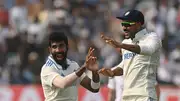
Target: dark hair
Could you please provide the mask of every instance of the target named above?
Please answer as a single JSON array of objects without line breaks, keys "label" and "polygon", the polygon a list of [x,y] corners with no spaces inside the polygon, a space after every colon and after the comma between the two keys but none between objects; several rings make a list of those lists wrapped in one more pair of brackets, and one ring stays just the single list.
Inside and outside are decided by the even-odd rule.
[{"label": "dark hair", "polygon": [[49,45],[50,47],[52,42],[57,42],[64,41],[67,46],[68,46],[68,39],[64,32],[50,32],[49,39]]}]

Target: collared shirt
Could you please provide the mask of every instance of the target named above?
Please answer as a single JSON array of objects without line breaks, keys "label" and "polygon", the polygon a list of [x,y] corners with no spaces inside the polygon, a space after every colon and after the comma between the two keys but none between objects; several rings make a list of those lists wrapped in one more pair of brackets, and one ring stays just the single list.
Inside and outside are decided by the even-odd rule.
[{"label": "collared shirt", "polygon": [[53,82],[54,78],[59,75],[63,77],[67,75],[72,73],[79,68],[79,66],[76,62],[72,61],[71,61],[68,59],[66,60],[68,65],[69,65],[67,69],[65,70],[62,69],[61,65],[57,64],[51,56],[49,56],[46,62],[43,66],[41,72],[41,81],[45,97],[45,101],[77,101],[77,86],[76,88],[77,82],[76,82],[72,85],[68,87],[63,89],[55,87],[52,82]]},{"label": "collared shirt", "polygon": [[117,66],[123,68],[124,86],[123,96],[127,96],[136,95],[152,97],[152,98],[157,99],[155,87],[156,83],[156,79],[157,67],[159,67],[160,59],[160,52],[162,45],[161,46],[161,41],[157,34],[153,32],[147,32],[147,30],[145,28],[137,33],[136,34],[134,39],[133,40],[129,39],[125,39],[122,43],[129,44],[137,44],[139,45],[141,50],[140,54],[134,53],[130,51],[123,49],[122,50],[123,59],[121,63]]}]

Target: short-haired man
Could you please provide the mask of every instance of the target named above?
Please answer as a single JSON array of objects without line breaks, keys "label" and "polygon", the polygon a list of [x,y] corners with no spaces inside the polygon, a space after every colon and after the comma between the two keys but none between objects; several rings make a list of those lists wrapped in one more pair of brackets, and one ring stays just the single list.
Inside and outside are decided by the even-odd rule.
[{"label": "short-haired man", "polygon": [[122,43],[120,43],[111,38],[101,35],[101,37],[106,43],[111,45],[116,48],[121,48],[122,54],[122,61],[119,65],[118,68],[108,69],[103,68],[98,72],[101,73],[107,76],[112,76],[110,77],[116,76],[123,75],[124,79],[124,81],[123,96],[122,101],[157,101],[156,87],[157,83],[156,79],[157,67],[159,67],[160,58],[161,42],[161,41],[157,34],[153,32],[148,32],[146,28],[144,26],[144,17],[142,13],[140,11],[136,10],[129,10],[126,12],[121,16],[116,18],[122,20],[121,24],[125,33],[129,33],[128,34],[130,38],[128,39],[124,39]]},{"label": "short-haired man", "polygon": [[[71,60],[66,57],[67,56],[68,48],[68,39],[66,35],[62,32],[51,32],[49,38],[49,50],[50,54],[46,62],[43,66],[41,72],[41,80],[44,93],[45,97],[45,101],[77,101],[78,94],[77,89],[77,79],[80,78],[80,84],[87,89],[93,92],[98,92],[99,90],[100,84],[99,80],[98,67],[96,61],[96,57],[94,57],[93,53],[94,49],[90,48],[88,53],[86,57],[86,60],[83,66],[79,67],[79,66],[76,62]],[[92,81],[85,73],[86,69],[88,69],[92,71]]]}]

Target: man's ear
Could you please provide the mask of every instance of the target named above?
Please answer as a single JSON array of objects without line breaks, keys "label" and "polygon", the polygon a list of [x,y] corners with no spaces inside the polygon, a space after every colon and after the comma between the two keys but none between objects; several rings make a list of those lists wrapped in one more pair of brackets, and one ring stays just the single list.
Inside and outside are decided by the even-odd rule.
[{"label": "man's ear", "polygon": [[48,47],[48,51],[50,54],[51,50],[50,46],[48,46]]}]

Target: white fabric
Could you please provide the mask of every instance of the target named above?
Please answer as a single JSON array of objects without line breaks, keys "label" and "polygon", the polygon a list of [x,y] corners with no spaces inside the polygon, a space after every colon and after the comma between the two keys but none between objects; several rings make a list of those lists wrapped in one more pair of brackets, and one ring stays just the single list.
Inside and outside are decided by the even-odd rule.
[{"label": "white fabric", "polygon": [[57,64],[56,63],[53,59],[49,56],[46,62],[43,66],[41,72],[41,80],[44,93],[45,97],[45,101],[58,101],[56,100],[61,101],[77,101],[77,86],[76,88],[77,82],[74,82],[74,84],[64,89],[62,89],[58,88],[53,85],[52,84],[53,79],[57,76],[59,75],[63,77],[64,77],[72,73],[79,68],[79,66],[76,62],[72,61],[71,62],[68,58],[67,61],[67,62],[69,66],[66,70],[63,70],[61,66]]},{"label": "white fabric", "polygon": [[[128,44],[136,44],[140,45],[141,49],[141,53],[139,54],[134,53],[130,51],[123,49],[122,50],[123,64],[123,68],[124,86],[123,97],[128,96],[136,95],[147,96],[157,99],[156,92],[155,88],[156,80],[157,67],[159,67],[160,60],[160,56],[161,42],[156,33],[148,33],[146,29],[141,30],[143,31],[138,32],[133,40],[129,39],[125,39],[123,42],[123,43]],[[149,49],[150,50],[146,50],[145,47]],[[152,42],[154,41],[158,43],[156,43]],[[143,49],[142,47],[143,45]]]},{"label": "white fabric", "polygon": [[100,87],[100,82],[96,83],[92,80],[91,81],[91,87],[94,89],[99,89]]},{"label": "white fabric", "polygon": [[116,76],[112,78],[109,78],[108,84],[108,88],[113,89],[115,90],[116,94],[115,101],[122,101],[121,98],[122,100],[123,86],[123,76]]}]

